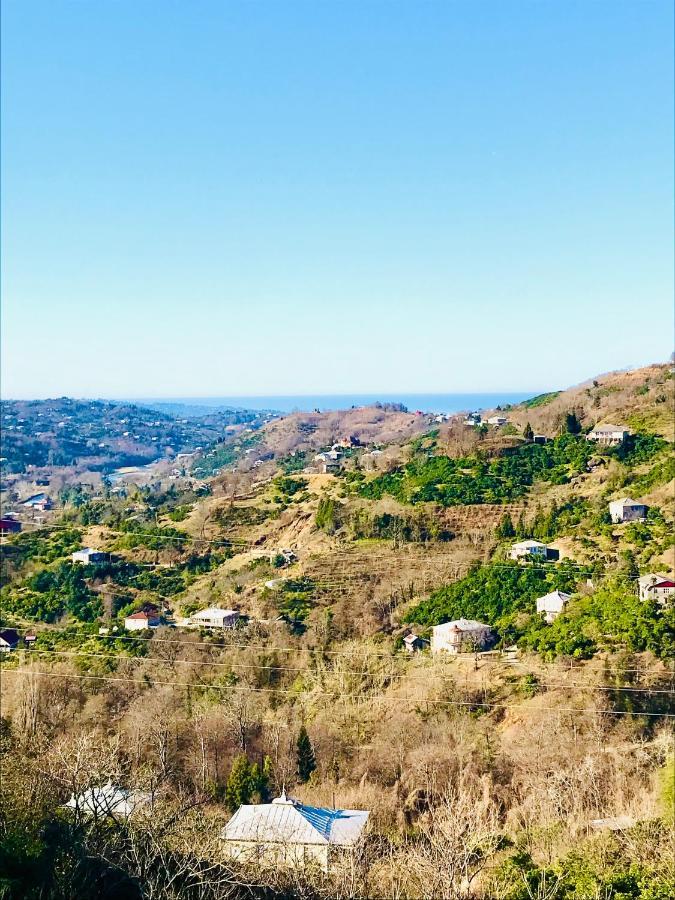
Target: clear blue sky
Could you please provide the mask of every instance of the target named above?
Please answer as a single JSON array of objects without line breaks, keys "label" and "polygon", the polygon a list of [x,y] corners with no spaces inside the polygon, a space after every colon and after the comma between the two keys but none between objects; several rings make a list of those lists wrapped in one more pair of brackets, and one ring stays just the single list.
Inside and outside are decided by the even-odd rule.
[{"label": "clear blue sky", "polygon": [[3,0],[3,334],[3,396],[165,396],[372,391],[537,390],[567,385],[599,372],[668,358],[673,340],[673,161],[672,4],[669,0],[373,2],[369,0],[238,2],[231,0],[98,0],[91,2]]}]

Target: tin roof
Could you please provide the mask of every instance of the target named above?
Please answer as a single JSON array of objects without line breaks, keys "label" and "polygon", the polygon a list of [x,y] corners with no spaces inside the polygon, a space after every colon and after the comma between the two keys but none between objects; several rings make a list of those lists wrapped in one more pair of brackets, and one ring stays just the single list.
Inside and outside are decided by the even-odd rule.
[{"label": "tin roof", "polygon": [[283,794],[268,804],[241,805],[220,834],[224,840],[233,841],[351,846],[358,840],[369,816],[369,811],[331,809],[308,806],[290,798]]}]

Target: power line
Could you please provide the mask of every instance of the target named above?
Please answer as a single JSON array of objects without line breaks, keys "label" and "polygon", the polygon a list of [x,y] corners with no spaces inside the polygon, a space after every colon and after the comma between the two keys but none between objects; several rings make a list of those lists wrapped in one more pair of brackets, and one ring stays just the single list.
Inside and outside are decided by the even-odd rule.
[{"label": "power line", "polygon": [[[364,697],[352,694],[341,694],[338,699],[352,699],[361,701],[423,705],[432,704],[443,706],[500,709],[514,709],[536,712],[542,711],[554,713],[566,712],[577,713],[587,712],[603,715],[630,716],[642,716],[664,718],[675,718],[675,713],[662,713],[608,710],[588,708],[542,707],[530,710],[517,704],[501,704],[476,701],[462,701],[433,698]],[[158,680],[136,679],[114,676],[92,675],[49,672],[30,669],[5,669],[6,672],[20,675],[54,677],[140,684],[144,686],[175,686],[210,690],[231,691],[233,686]],[[297,697],[302,695],[313,696],[321,695],[336,699],[334,692],[326,691],[296,692],[298,691],[272,688],[253,688],[247,686],[247,690],[253,693],[291,694]]]},{"label": "power line", "polygon": [[[247,669],[299,673],[308,671],[307,667],[271,665],[260,664],[219,662],[208,660],[203,661],[178,659],[164,660],[159,657],[136,657],[132,656],[90,652],[86,650],[74,651],[63,651],[37,648],[29,652],[36,655],[47,654],[61,657],[85,659],[90,657],[116,660],[135,663],[164,663],[168,665],[182,665],[232,669]],[[538,681],[536,685],[549,688],[570,688],[655,694],[675,694],[675,689],[602,685],[587,682],[545,681]],[[427,673],[417,672],[391,672],[347,669],[342,671],[328,670],[328,674],[369,677],[375,679],[395,679],[418,680],[427,679],[430,674],[445,674],[433,670]]]}]

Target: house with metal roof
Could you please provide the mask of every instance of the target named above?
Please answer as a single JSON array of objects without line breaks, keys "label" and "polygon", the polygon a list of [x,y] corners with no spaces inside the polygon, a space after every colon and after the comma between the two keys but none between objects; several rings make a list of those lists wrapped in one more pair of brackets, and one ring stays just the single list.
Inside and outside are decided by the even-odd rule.
[{"label": "house with metal roof", "polygon": [[442,652],[453,654],[464,652],[469,652],[486,648],[494,639],[494,630],[488,625],[477,621],[460,618],[460,619],[442,623],[432,628],[431,645],[431,653],[436,654]]},{"label": "house with metal roof", "polygon": [[109,782],[101,786],[94,786],[77,795],[73,794],[64,807],[77,815],[89,818],[129,818],[141,806],[150,801],[150,794],[141,791],[129,790]]},{"label": "house with metal roof", "polygon": [[571,598],[571,594],[556,590],[541,597],[536,600],[536,607],[537,613],[544,613],[545,621],[550,624],[563,610]]},{"label": "house with metal roof", "polygon": [[626,497],[609,502],[609,511],[612,523],[617,524],[624,522],[638,521],[646,518],[648,510],[648,506]]},{"label": "house with metal roof", "polygon": [[241,805],[220,833],[227,853],[231,858],[244,862],[256,862],[266,865],[282,865],[302,868],[313,865],[327,871],[334,860],[341,854],[351,852],[362,837],[369,815],[368,811],[311,807],[289,797],[283,790],[281,795],[268,804]]},{"label": "house with metal roof", "polygon": [[630,431],[626,426],[610,424],[598,424],[587,435],[587,440],[606,446],[615,446],[621,444],[630,435]]}]

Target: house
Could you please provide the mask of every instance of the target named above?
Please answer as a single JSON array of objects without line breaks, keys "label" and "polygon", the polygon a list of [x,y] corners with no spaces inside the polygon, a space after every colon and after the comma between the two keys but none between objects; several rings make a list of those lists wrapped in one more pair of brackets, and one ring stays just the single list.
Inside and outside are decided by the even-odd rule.
[{"label": "house", "polygon": [[161,624],[161,620],[159,616],[156,612],[142,610],[124,618],[124,628],[131,631],[140,630],[157,627]]},{"label": "house", "polygon": [[113,784],[109,780],[105,785],[90,788],[78,795],[73,794],[63,807],[86,817],[102,817],[128,818],[140,807],[150,800],[150,794],[141,791],[129,790]]},{"label": "house", "polygon": [[675,579],[659,574],[648,574],[638,578],[639,592],[640,599],[644,601],[653,599],[662,604],[665,604],[669,598],[675,596]]},{"label": "house", "polygon": [[548,549],[547,545],[539,541],[532,539],[528,539],[513,544],[510,553],[510,559],[517,560],[530,556],[544,559],[548,559]]},{"label": "house", "polygon": [[14,651],[18,646],[20,639],[18,632],[14,629],[5,629],[0,632],[0,653],[8,653]]},{"label": "house", "polygon": [[570,594],[557,590],[541,597],[536,600],[536,609],[537,613],[544,613],[546,622],[550,624],[562,611],[571,598]]},{"label": "house", "polygon": [[12,534],[21,532],[22,527],[21,523],[10,516],[6,516],[0,519],[0,535]]},{"label": "house", "polygon": [[499,427],[507,424],[509,420],[505,417],[500,415],[495,415],[487,419],[487,423],[492,426]]},{"label": "house", "polygon": [[334,858],[351,852],[362,837],[369,815],[369,811],[310,807],[288,797],[283,793],[269,804],[241,805],[220,833],[229,858],[244,862],[253,861],[274,866],[304,867],[309,864],[317,865],[327,873]]},{"label": "house", "polygon": [[411,654],[416,652],[422,650],[427,642],[414,633],[409,633],[403,639],[403,646],[406,651]]},{"label": "house", "polygon": [[619,426],[611,424],[604,424],[602,425],[596,425],[587,435],[587,440],[592,441],[607,446],[615,446],[621,444],[630,435],[630,431],[624,426]]},{"label": "house", "polygon": [[107,554],[88,547],[75,552],[71,553],[71,559],[73,563],[78,563],[84,565],[99,563],[104,562]]},{"label": "house", "polygon": [[612,523],[616,524],[624,522],[638,521],[646,518],[648,507],[629,498],[625,497],[609,503],[609,510]]},{"label": "house", "polygon": [[52,501],[45,493],[38,493],[30,497],[23,501],[23,505],[33,509],[44,511],[52,509]]},{"label": "house", "polygon": [[290,565],[297,561],[297,555],[291,550],[286,548],[282,548],[270,554],[269,560],[272,565],[279,567],[286,565]]},{"label": "house", "polygon": [[234,628],[239,618],[239,612],[235,610],[211,607],[193,614],[190,618],[190,624],[199,626],[205,628]]},{"label": "house", "polygon": [[462,652],[469,652],[486,647],[491,642],[494,633],[490,626],[474,620],[468,620],[463,618],[440,624],[432,628],[431,647],[431,653],[445,652],[455,654]]}]

